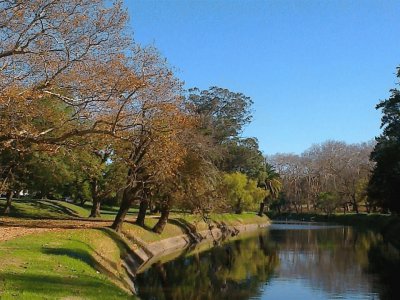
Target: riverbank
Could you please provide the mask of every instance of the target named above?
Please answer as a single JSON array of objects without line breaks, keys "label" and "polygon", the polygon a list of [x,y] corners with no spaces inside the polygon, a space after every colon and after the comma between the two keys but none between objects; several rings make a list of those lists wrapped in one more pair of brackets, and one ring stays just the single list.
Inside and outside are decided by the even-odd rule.
[{"label": "riverbank", "polygon": [[[234,235],[268,225],[270,220],[266,217],[260,217],[253,213],[245,213],[240,215],[228,214],[212,215],[209,224],[193,215],[173,214],[161,236],[148,230],[157,222],[157,216],[152,216],[146,219],[145,228],[133,224],[134,215],[128,217],[128,221],[124,224],[121,236],[108,228],[111,223],[108,217],[100,220],[90,220],[82,218],[85,212],[72,218],[62,214],[64,219],[48,219],[42,220],[25,218],[7,217],[0,218],[0,236],[6,237],[0,243],[0,299],[58,299],[62,298],[85,299],[124,299],[133,298],[132,272],[152,258],[167,257],[171,253],[189,246],[196,239],[210,242],[214,238],[219,239],[224,236]],[[51,205],[63,206],[63,203],[55,202]],[[212,227],[212,237],[208,229],[210,223]],[[140,261],[136,258],[145,252]],[[76,210],[69,203],[69,209]]]},{"label": "riverbank", "polygon": [[366,214],[362,213],[358,214],[353,213],[345,214],[339,214],[325,215],[313,213],[282,213],[268,212],[267,215],[272,221],[277,220],[289,220],[323,222],[328,222],[361,228],[374,230],[381,233],[386,241],[390,242],[398,249],[400,249],[400,217],[391,215],[379,214]]}]

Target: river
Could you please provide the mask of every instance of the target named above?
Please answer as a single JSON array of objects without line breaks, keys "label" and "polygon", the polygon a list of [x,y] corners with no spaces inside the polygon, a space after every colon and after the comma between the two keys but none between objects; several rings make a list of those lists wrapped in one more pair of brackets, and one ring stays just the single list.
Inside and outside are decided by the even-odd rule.
[{"label": "river", "polygon": [[368,231],[360,231],[349,227],[341,226],[305,224],[273,224],[266,229],[203,251],[187,251],[170,261],[156,263],[135,277],[138,296],[142,299],[172,299],[176,300],[203,299],[301,299],[400,299],[399,262],[399,251],[390,245],[385,243],[379,234]]}]

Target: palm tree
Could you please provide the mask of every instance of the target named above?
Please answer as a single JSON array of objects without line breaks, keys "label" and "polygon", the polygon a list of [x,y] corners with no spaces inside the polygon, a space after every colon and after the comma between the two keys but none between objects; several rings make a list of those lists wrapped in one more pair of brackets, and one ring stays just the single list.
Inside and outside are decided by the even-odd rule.
[{"label": "palm tree", "polygon": [[269,199],[276,199],[278,196],[282,188],[282,184],[279,173],[277,173],[273,166],[265,162],[265,169],[259,182],[259,186],[265,189],[268,193],[264,199],[260,204],[259,216],[262,216],[264,212],[265,205],[266,205]]}]

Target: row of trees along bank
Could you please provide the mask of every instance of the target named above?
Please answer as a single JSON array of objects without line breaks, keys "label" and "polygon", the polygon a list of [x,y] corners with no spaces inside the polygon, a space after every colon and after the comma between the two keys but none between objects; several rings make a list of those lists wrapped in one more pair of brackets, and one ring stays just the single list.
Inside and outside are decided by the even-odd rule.
[{"label": "row of trees along bank", "polygon": [[153,46],[141,46],[132,40],[127,25],[128,14],[121,1],[110,2],[99,0],[35,0],[31,1],[2,1],[0,5],[0,193],[6,196],[5,215],[11,212],[13,196],[27,190],[30,197],[60,199],[69,197],[82,204],[90,200],[93,204],[90,217],[99,217],[101,204],[105,202],[120,206],[112,227],[119,231],[129,209],[135,203],[140,204],[137,223],[143,226],[146,213],[149,207],[162,213],[153,231],[161,232],[166,224],[170,209],[174,207],[202,213],[233,210],[239,213],[244,209],[255,208],[275,191],[268,180],[270,168],[265,162],[255,138],[242,138],[242,128],[251,121],[250,109],[252,102],[248,96],[217,87],[204,90],[195,89],[183,90],[182,83],[174,74],[172,68]]},{"label": "row of trees along bank", "polygon": [[[383,131],[381,135],[377,137],[375,141],[357,144],[348,144],[336,141],[328,141],[321,144],[312,146],[300,155],[290,154],[278,154],[268,157],[268,161],[272,164],[280,175],[283,185],[282,191],[269,202],[269,206],[278,212],[323,212],[329,214],[338,211],[344,212],[353,211],[380,212],[398,214],[400,209],[400,92],[397,88],[390,90],[390,97],[380,102],[375,109],[382,109],[381,127]],[[400,78],[400,67],[398,67],[397,77]]]}]

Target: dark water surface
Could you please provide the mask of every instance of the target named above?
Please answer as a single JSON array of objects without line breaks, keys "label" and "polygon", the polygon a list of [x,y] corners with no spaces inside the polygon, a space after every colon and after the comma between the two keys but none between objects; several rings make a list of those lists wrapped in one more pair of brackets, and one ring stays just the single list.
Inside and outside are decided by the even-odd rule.
[{"label": "dark water surface", "polygon": [[274,224],[267,229],[245,238],[227,243],[203,252],[183,254],[174,260],[164,263],[157,263],[137,277],[136,282],[139,298],[145,299],[275,299],[400,299],[400,282],[399,251],[384,242],[378,233],[358,231],[350,227],[306,224]]}]

